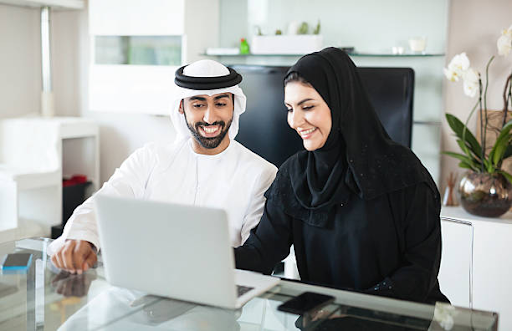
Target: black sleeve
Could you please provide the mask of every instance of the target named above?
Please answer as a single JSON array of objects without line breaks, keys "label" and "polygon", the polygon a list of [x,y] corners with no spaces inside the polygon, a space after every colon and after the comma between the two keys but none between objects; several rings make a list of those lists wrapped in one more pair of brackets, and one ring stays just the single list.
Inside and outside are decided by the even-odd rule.
[{"label": "black sleeve", "polygon": [[273,270],[275,265],[285,258],[289,253],[290,248],[292,241],[292,220],[278,205],[269,198],[265,204],[264,212],[261,221],[256,227],[252,229],[249,237],[246,241],[243,246],[235,248],[235,258],[236,268],[260,272],[266,274],[270,274]]},{"label": "black sleeve", "polygon": [[394,272],[378,284],[366,291],[367,293],[385,295],[403,299],[424,302],[429,301],[429,296],[437,294],[443,297],[439,290],[437,278],[440,265],[441,251],[440,199],[438,193],[425,184],[419,184],[413,187],[408,188],[400,192],[388,195],[398,231],[399,243],[402,251],[401,264]]}]

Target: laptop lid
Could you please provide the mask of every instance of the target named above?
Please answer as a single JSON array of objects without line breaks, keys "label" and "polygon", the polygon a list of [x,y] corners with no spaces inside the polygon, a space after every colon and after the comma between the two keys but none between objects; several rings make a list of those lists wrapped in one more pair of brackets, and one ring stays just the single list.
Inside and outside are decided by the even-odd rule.
[{"label": "laptop lid", "polygon": [[95,199],[97,214],[99,234],[106,277],[107,281],[113,285],[139,290],[152,294],[205,304],[232,308],[236,308],[236,301],[233,250],[230,245],[228,221],[224,210],[115,197],[96,195]]}]

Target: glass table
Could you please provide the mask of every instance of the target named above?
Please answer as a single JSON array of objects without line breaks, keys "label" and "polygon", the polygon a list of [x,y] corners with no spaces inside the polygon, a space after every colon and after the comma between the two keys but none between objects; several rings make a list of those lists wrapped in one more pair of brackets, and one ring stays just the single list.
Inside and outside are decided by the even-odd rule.
[{"label": "glass table", "polygon": [[[0,274],[0,330],[156,330],[289,330],[498,330],[498,317],[497,313],[465,309],[439,303],[434,306],[315,286],[292,281],[283,280],[278,286],[248,302],[244,307],[238,310],[229,310],[163,298],[109,285],[105,278],[100,255],[97,268],[91,269],[80,275],[61,272],[52,265],[46,254],[46,249],[51,239],[38,238],[0,244],[0,258],[12,252],[28,252],[33,254],[32,265],[27,272],[4,273]],[[300,316],[279,311],[277,307],[283,302],[305,291],[311,291],[335,296],[335,302],[308,316]]]}]

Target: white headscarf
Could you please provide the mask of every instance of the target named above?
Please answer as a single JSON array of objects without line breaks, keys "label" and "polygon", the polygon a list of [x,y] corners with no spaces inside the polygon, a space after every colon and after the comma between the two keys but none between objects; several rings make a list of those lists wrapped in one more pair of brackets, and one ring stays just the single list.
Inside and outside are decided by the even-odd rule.
[{"label": "white headscarf", "polygon": [[[239,116],[245,111],[246,105],[246,97],[241,88],[237,85],[231,87],[208,90],[195,90],[180,87],[174,84],[173,98],[171,102],[171,112],[170,116],[176,130],[178,140],[187,139],[192,136],[190,131],[187,126],[184,114],[179,112],[180,101],[186,98],[199,95],[206,95],[210,96],[228,92],[234,94],[234,104],[233,119],[229,131],[229,137],[232,141],[236,137],[239,127]],[[211,77],[224,76],[229,74],[228,68],[218,62],[211,60],[199,60],[185,67],[182,74],[193,77]]]}]

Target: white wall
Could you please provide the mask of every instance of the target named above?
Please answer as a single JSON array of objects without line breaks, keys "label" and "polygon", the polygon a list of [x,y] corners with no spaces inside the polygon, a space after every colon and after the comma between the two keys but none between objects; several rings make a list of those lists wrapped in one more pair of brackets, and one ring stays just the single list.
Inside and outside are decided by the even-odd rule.
[{"label": "white wall", "polygon": [[30,113],[39,111],[41,83],[40,36],[39,11],[30,9],[4,5],[0,5],[0,118],[20,116]]},{"label": "white wall", "polygon": [[[138,114],[126,114],[89,111],[87,96],[89,57],[90,51],[89,46],[87,9],[79,12],[54,12],[53,17],[53,39],[55,72],[54,79],[56,102],[56,115],[61,116],[81,116],[95,119],[100,125],[100,182],[106,181],[127,156],[138,148],[151,141],[172,141],[175,137],[175,132],[169,117]],[[209,28],[209,36],[218,34],[218,18],[219,7],[217,1],[205,0],[187,0],[186,9],[186,14],[193,18],[199,8],[207,8],[206,14],[215,22],[215,26],[208,26],[208,22],[204,22],[204,15],[187,21],[184,28],[189,39],[187,44],[186,61],[190,62],[200,59],[200,52],[204,51],[202,44],[208,42],[214,46],[218,44],[218,39],[206,41],[201,32]]]},{"label": "white wall", "polygon": [[[408,40],[412,37],[423,36],[427,38],[426,52],[430,54],[441,54],[441,56],[407,57],[372,56],[352,56],[353,61],[359,66],[372,67],[411,67],[415,72],[414,121],[412,132],[412,149],[420,159],[437,183],[441,184],[440,156],[441,146],[441,122],[444,107],[442,93],[444,75],[442,71],[445,62],[444,58],[449,11],[449,0],[389,0],[385,1],[375,0],[313,0],[249,0],[245,1],[231,0],[221,0],[221,45],[225,47],[234,47],[238,45],[240,38],[245,37],[251,42],[252,36],[257,32],[256,26],[260,27],[263,34],[274,34],[277,28],[286,33],[289,22],[307,22],[310,26],[310,32],[320,19],[324,47],[354,47],[358,53],[390,54],[393,46],[401,46],[409,53]],[[238,63],[280,65],[291,65],[297,61],[299,57],[259,56],[261,57],[221,57],[220,60],[226,63]]]},{"label": "white wall", "polygon": [[100,182],[106,181],[127,156],[146,143],[152,141],[165,141],[174,139],[175,131],[169,118],[138,114],[127,114],[96,112],[92,112],[88,110],[87,98],[89,55],[88,38],[88,23],[87,10],[77,12],[53,12],[53,35],[52,44],[54,48],[54,82],[56,101],[56,116],[81,116],[94,119],[100,124]]},{"label": "white wall", "polygon": [[324,38],[324,46],[354,46],[358,52],[391,52],[391,46],[403,46],[408,49],[407,39],[416,36],[427,36],[427,52],[444,52],[445,48],[446,24],[448,0],[358,0],[315,0],[221,0],[221,45],[228,47],[238,46],[241,37],[249,38],[256,33],[256,26],[260,27],[263,34],[274,34],[277,28],[286,34],[288,24],[292,21],[308,23],[311,31],[320,19],[321,25],[321,33]]},{"label": "white wall", "polygon": [[[383,49],[393,42],[404,42],[406,36],[425,33],[419,31],[420,27],[425,27],[438,36],[441,30],[447,29],[446,63],[456,54],[465,50],[472,61],[482,69],[491,53],[495,53],[495,40],[501,30],[512,24],[512,2],[508,0],[494,0],[490,2],[478,0],[463,0],[407,1],[408,5],[393,13],[389,22],[379,30],[363,30],[369,20],[361,20],[361,25],[355,26],[358,15],[347,16],[351,11],[340,11],[349,3],[345,1],[333,2],[326,20],[322,19],[322,30],[328,32],[331,20],[339,16],[343,18],[335,21],[340,27],[340,41],[345,45],[355,44],[356,40],[349,37],[358,35],[371,42],[370,35],[376,40],[375,46]],[[148,141],[156,139],[173,139],[175,132],[167,118],[128,114],[122,115],[89,112],[86,100],[87,86],[88,45],[87,36],[87,17],[85,11],[77,12],[54,12],[52,21],[53,35],[52,44],[56,111],[58,116],[82,116],[94,118],[101,124],[102,146],[101,180],[105,180],[128,154]],[[18,116],[39,111],[40,94],[40,59],[39,10],[0,5],[0,117]],[[235,46],[240,37],[247,37],[250,29],[246,20],[247,1],[224,0],[220,2],[221,22],[220,26],[221,46]],[[474,101],[464,96],[460,85],[443,81],[444,110],[464,118]],[[491,68],[491,78],[489,108],[501,109],[501,88],[506,72],[510,72],[511,56],[506,59],[497,58]],[[417,25],[410,21],[411,28],[400,32],[397,23],[408,19],[406,8],[415,7],[419,13],[433,14],[436,10],[441,11],[443,2],[449,4],[449,14],[448,27],[444,26],[442,20],[436,23],[427,21]],[[458,150],[448,126],[442,125],[442,150]],[[449,171],[459,171],[456,160],[442,156],[442,187]],[[319,11],[306,16],[300,16],[298,5],[293,7],[285,21],[290,19],[316,21]],[[387,16],[372,10],[378,4],[371,0],[365,0],[360,11],[375,18]],[[437,36],[429,39],[429,47],[443,44]],[[237,30],[227,23],[228,18],[232,24],[241,25]],[[301,8],[308,8],[309,4],[301,0]],[[271,2],[280,6],[287,1]],[[398,31],[401,37],[391,37]],[[284,27],[273,26],[272,29]],[[475,127],[474,120],[470,126]]]}]

